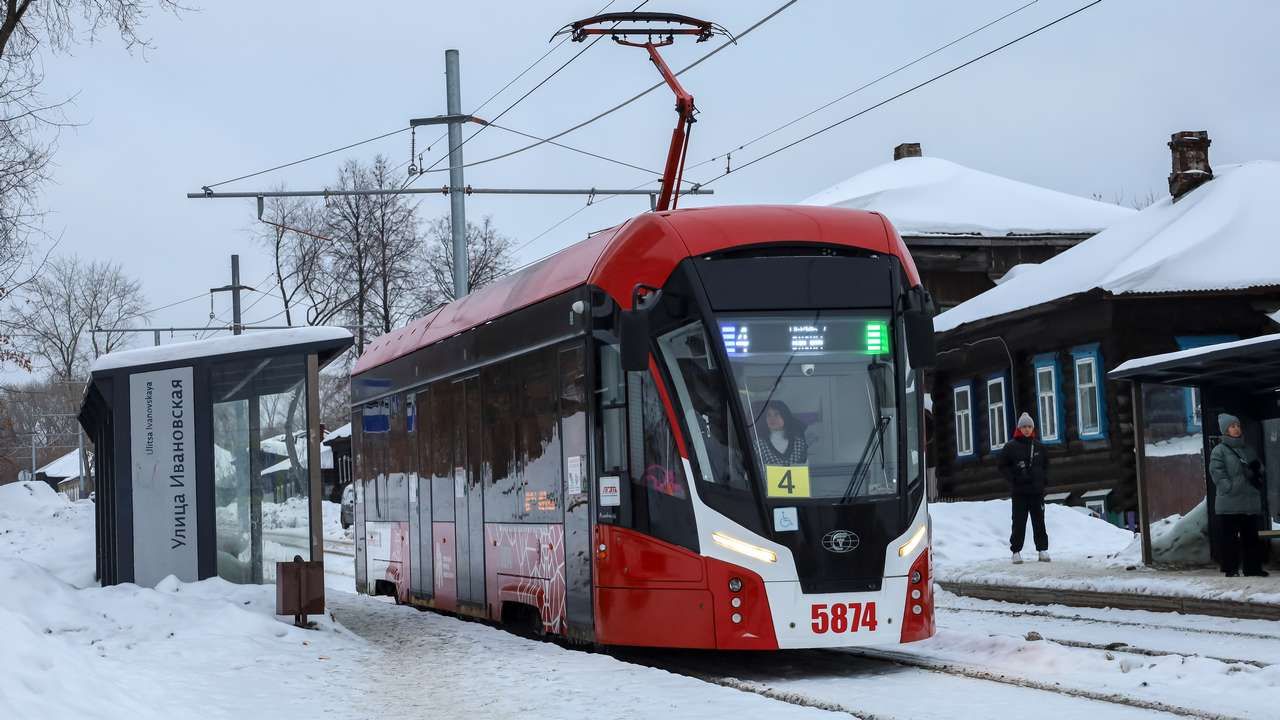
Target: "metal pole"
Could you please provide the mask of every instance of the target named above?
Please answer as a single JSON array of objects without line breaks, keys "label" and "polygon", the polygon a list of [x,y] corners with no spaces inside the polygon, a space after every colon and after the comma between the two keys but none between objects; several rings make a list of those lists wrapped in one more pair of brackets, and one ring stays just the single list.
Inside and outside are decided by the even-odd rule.
[{"label": "metal pole", "polygon": [[156,329],[153,337],[155,347],[161,345],[161,337],[160,330]]},{"label": "metal pole", "polygon": [[242,333],[241,310],[239,259],[237,254],[231,255],[232,283],[233,309],[233,324],[232,328],[234,336]]},{"label": "metal pole", "polygon": [[31,475],[29,479],[30,481],[34,481],[37,467],[36,462],[36,434],[33,430],[31,434]]},{"label": "metal pole", "polygon": [[78,450],[78,456],[80,469],[79,496],[78,500],[87,498],[86,485],[87,465],[83,439],[83,433],[80,428],[77,428]]},{"label": "metal pole", "polygon": [[[469,270],[465,234],[466,230],[465,209],[465,188],[462,147],[462,122],[450,122],[448,126],[451,223],[453,250],[454,299],[463,298],[468,292],[468,282]],[[445,54],[446,73],[447,113],[453,115],[461,115],[459,55],[457,49],[448,49]]]}]

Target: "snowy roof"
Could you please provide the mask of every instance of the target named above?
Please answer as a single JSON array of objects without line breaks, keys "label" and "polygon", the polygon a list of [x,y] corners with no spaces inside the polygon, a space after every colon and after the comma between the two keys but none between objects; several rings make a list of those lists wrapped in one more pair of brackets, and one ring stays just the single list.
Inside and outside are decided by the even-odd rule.
[{"label": "snowy roof", "polygon": [[1280,232],[1280,216],[1275,213],[1276,196],[1280,193],[1280,161],[1256,161],[1221,169],[1216,178],[1185,195],[1176,203],[1167,197],[1093,237],[934,318],[936,331],[944,332],[965,323],[1003,314],[1097,288],[1115,294],[1233,290],[1280,284],[1280,254],[1274,247]]},{"label": "snowy roof", "polygon": [[1093,234],[1134,214],[1133,210],[1056,191],[976,170],[940,158],[926,157],[909,157],[871,168],[806,199],[800,204],[831,206],[875,211],[884,214],[902,235],[970,235],[1001,237],[1012,235]]},{"label": "snowy roof", "polygon": [[347,329],[336,327],[317,326],[268,331],[255,331],[237,335],[116,352],[101,356],[94,361],[91,367],[92,372],[194,359],[216,355],[281,348],[318,342],[349,340],[353,337]]},{"label": "snowy roof", "polygon": [[352,430],[351,423],[347,423],[342,426],[331,431],[326,434],[322,442],[327,443],[332,440],[342,438],[350,438],[352,434]]},{"label": "snowy roof", "polygon": [[42,473],[51,478],[79,478],[81,472],[80,468],[79,451],[73,450],[38,469],[37,474]]},{"label": "snowy roof", "polygon": [[1211,354],[1227,350],[1231,350],[1280,341],[1280,334],[1271,334],[1247,339],[1226,342],[1132,359],[1125,362],[1108,373],[1109,376],[1118,376],[1126,372],[1171,362],[1178,361]]},{"label": "snowy roof", "polygon": [[[334,469],[333,460],[331,448],[322,445],[321,460],[321,470]],[[290,459],[286,458],[262,470],[261,475],[268,475],[277,472],[289,469],[290,465]],[[306,452],[301,452],[298,457],[300,466],[304,469],[308,467],[308,461]]]}]

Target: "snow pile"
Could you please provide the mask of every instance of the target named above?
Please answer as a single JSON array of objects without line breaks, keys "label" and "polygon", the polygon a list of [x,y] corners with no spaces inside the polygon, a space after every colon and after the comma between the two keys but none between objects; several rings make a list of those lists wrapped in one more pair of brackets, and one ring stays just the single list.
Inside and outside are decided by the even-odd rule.
[{"label": "snow pile", "polygon": [[[20,557],[45,568],[61,581],[80,587],[94,584],[94,506],[88,499],[73,503],[42,482],[19,482],[0,486],[0,557]],[[0,589],[7,588],[1,582]]]},{"label": "snow pile", "polygon": [[[293,496],[280,503],[263,501],[261,505],[262,530],[274,532],[296,530],[299,537],[307,536],[309,513],[308,499]],[[347,538],[347,532],[343,530],[340,520],[341,507],[339,503],[321,501],[323,534],[325,540],[342,540]],[[236,525],[239,517],[237,504],[233,503],[216,509],[217,522],[220,527],[231,527]]]},{"label": "snow pile", "polygon": [[[991,560],[1008,561],[1012,510],[1011,500],[997,500],[932,504],[929,508],[933,526],[932,538],[934,557],[940,568],[961,568],[969,564]],[[1121,551],[1133,540],[1133,533],[1063,505],[1047,504],[1045,508],[1046,527],[1055,559],[1104,557]],[[1028,521],[1025,550],[1034,550],[1031,528]]]},{"label": "snow pile", "polygon": [[[0,718],[128,718],[132,720],[196,715],[212,718],[258,717],[264,708],[296,709],[275,717],[314,717],[317,703],[344,710],[350,708],[341,675],[329,660],[336,653],[363,645],[329,618],[317,616],[320,632],[303,631],[274,616],[274,586],[237,586],[218,579],[186,584],[169,577],[152,589],[129,584],[102,588],[94,582],[94,506],[88,501],[70,503],[40,482],[0,485],[0,652]],[[306,703],[281,703],[282,682],[306,685]]]},{"label": "snow pile", "polygon": [[[1210,552],[1209,522],[1206,499],[1202,501],[1185,515],[1173,515],[1152,523],[1150,527],[1152,558],[1157,565],[1185,567],[1203,566],[1212,564]],[[1140,562],[1141,556],[1141,539],[1140,537],[1117,559]]]},{"label": "snow pile", "polygon": [[[1167,197],[1061,254],[936,317],[934,326],[940,333],[970,322],[1006,313],[1097,288],[1115,294],[1227,290],[1280,285],[1280,253],[1274,252],[1274,238],[1280,234],[1280,217],[1274,212],[1275,198],[1280,191],[1280,162],[1258,161],[1222,168],[1214,179],[1190,192],[1175,203]],[[1008,198],[993,196],[1003,203]]]},{"label": "snow pile", "polygon": [[1147,442],[1144,451],[1145,457],[1169,457],[1187,455],[1200,455],[1203,450],[1203,440],[1200,434],[1196,433],[1166,439],[1154,442]]},{"label": "snow pile", "polygon": [[1133,210],[1067,194],[979,171],[940,158],[914,157],[886,163],[854,176],[804,200],[800,204],[840,207],[875,211],[884,214],[902,235],[960,235],[999,236],[1049,234],[1093,234],[1134,214]]}]

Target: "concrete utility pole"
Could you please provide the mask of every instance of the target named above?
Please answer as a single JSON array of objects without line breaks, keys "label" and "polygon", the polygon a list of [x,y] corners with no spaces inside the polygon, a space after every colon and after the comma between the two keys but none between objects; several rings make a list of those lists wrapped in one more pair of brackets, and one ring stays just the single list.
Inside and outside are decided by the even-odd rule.
[{"label": "concrete utility pole", "polygon": [[221,292],[231,292],[233,300],[233,315],[232,330],[235,335],[242,334],[244,328],[241,316],[241,290],[254,290],[254,288],[240,284],[239,259],[238,254],[232,254],[231,260],[232,284],[210,289],[210,293]]},{"label": "concrete utility pole", "polygon": [[[450,122],[448,126],[451,221],[451,229],[453,248],[453,274],[455,299],[460,299],[468,293],[469,270],[466,243],[465,188],[462,147],[462,122]],[[445,52],[447,106],[446,111],[450,116],[461,115],[459,52],[455,49],[450,49]]]}]

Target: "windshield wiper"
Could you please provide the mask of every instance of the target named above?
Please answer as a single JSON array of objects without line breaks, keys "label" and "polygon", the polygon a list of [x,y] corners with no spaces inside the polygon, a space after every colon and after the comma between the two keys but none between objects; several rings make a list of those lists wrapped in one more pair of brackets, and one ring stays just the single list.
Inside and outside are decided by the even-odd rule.
[{"label": "windshield wiper", "polygon": [[845,492],[842,497],[839,504],[845,504],[858,495],[870,471],[870,460],[882,445],[884,433],[892,418],[888,416],[880,416],[875,430],[868,438]]}]

